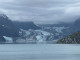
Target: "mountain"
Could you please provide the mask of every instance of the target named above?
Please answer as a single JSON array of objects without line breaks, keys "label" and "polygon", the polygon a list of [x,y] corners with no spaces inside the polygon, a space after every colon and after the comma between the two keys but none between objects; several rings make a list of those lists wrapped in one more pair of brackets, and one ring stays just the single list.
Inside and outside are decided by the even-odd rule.
[{"label": "mountain", "polygon": [[41,28],[33,23],[35,22],[24,22],[14,21],[13,23],[19,28],[26,30],[30,30],[28,29],[36,30]]},{"label": "mountain", "polygon": [[62,39],[56,42],[59,44],[80,44],[80,31],[79,31],[75,33],[74,33],[71,35],[67,36],[67,37]]},{"label": "mountain", "polygon": [[0,14],[0,36],[6,36],[15,37],[19,35],[19,29],[17,28],[16,27],[13,23],[6,15],[2,14],[1,16]]},{"label": "mountain", "polygon": [[3,36],[14,37],[18,37],[19,35],[19,29],[17,28],[16,27],[10,19],[4,14],[0,14],[0,41],[2,41],[3,43],[4,39]]}]

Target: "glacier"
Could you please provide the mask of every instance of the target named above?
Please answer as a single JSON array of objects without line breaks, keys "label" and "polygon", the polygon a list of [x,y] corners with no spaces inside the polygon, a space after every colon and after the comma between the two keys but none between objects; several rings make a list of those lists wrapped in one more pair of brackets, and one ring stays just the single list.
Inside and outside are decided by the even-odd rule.
[{"label": "glacier", "polygon": [[[59,39],[63,37],[61,34],[63,34],[63,31],[61,31],[68,28],[66,27],[62,26],[64,27],[47,27],[42,29],[36,30],[29,29],[29,30],[20,29],[19,33],[20,37],[10,37],[2,36],[5,38],[6,42],[13,43],[14,43],[14,39],[15,41],[15,43],[34,43],[39,44],[50,43],[54,43]],[[50,32],[48,31],[49,29],[50,31]],[[51,31],[52,31],[53,32],[51,32]]]},{"label": "glacier", "polygon": [[9,37],[3,36],[6,41],[6,43],[13,43],[13,41],[12,37]]}]

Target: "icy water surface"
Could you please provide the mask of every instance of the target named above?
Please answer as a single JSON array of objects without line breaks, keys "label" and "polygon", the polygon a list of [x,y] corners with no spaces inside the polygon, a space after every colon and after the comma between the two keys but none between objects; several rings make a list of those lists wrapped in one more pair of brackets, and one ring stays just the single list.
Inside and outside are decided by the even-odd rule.
[{"label": "icy water surface", "polygon": [[62,44],[64,45],[50,44],[1,44],[0,47],[0,60],[80,60],[80,45],[66,45]]}]

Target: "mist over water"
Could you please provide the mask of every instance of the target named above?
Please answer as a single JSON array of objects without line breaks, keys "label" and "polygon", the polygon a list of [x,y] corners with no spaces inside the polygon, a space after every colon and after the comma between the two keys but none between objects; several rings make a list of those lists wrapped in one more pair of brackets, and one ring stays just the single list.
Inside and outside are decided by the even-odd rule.
[{"label": "mist over water", "polygon": [[0,47],[0,60],[80,60],[80,46],[78,45],[61,45],[53,44],[55,45],[51,44],[1,44]]}]

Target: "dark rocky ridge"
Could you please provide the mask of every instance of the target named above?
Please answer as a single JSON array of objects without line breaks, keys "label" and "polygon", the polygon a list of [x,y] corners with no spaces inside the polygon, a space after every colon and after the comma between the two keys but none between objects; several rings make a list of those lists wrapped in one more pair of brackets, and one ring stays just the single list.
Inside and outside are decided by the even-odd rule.
[{"label": "dark rocky ridge", "polygon": [[80,31],[79,31],[75,33],[74,33],[71,35],[67,36],[67,37],[62,39],[57,42],[59,44],[80,44]]}]

